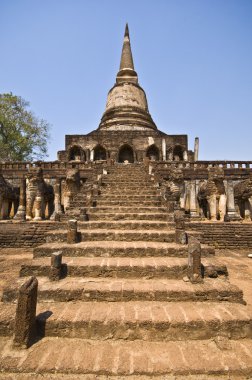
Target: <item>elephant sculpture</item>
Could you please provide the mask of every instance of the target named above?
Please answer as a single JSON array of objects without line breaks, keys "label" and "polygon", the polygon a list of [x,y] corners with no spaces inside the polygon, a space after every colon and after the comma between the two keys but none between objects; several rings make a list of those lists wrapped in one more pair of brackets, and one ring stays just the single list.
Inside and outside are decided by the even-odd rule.
[{"label": "elephant sculpture", "polygon": [[26,205],[26,219],[29,220],[33,219],[36,220],[44,219],[46,210],[47,209],[48,214],[47,216],[49,219],[53,212],[54,208],[54,196],[53,187],[45,182],[43,175],[43,171],[41,167],[31,167],[28,172],[27,177],[27,191],[26,196],[27,194],[26,200],[27,198]]},{"label": "elephant sculpture", "polygon": [[165,200],[170,203],[181,208],[184,208],[184,200],[185,188],[183,172],[181,169],[177,168],[171,168],[169,172],[169,175],[167,179],[163,185],[161,189],[161,192]]},{"label": "elephant sculpture", "polygon": [[66,179],[64,193],[64,210],[66,211],[68,207],[69,209],[70,203],[73,198],[80,190],[81,185],[80,174],[78,169],[72,168],[74,169],[68,169],[66,175]]},{"label": "elephant sculpture", "polygon": [[227,198],[224,184],[223,179],[224,181],[224,172],[222,168],[217,167],[215,168],[210,168],[208,172],[208,181],[201,181],[199,184],[198,195],[198,199],[199,205],[203,215],[208,216],[209,212],[209,217],[211,221],[216,221],[218,217],[223,222],[226,214],[226,210]]},{"label": "elephant sculpture", "polygon": [[237,211],[241,216],[247,220],[251,220],[252,216],[252,173],[249,173],[249,178],[238,183],[234,186],[234,193],[235,203]]},{"label": "elephant sculpture", "polygon": [[12,207],[13,205],[14,207],[14,214],[16,213],[18,205],[19,195],[19,190],[11,185],[6,181],[1,173],[0,174],[0,219],[9,219]]}]

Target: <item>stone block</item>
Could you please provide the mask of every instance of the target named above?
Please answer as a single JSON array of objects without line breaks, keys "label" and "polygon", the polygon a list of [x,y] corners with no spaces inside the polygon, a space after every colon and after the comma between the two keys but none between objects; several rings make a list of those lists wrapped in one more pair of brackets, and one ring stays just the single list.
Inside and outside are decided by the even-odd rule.
[{"label": "stone block", "polygon": [[187,244],[187,235],[185,231],[185,225],[184,212],[181,210],[175,210],[174,212],[175,230],[175,242],[179,244]]},{"label": "stone block", "polygon": [[83,221],[88,221],[89,219],[86,208],[80,208],[80,219]]},{"label": "stone block", "polygon": [[58,268],[60,268],[62,264],[62,253],[63,252],[60,251],[52,253],[51,258],[51,267]]},{"label": "stone block", "polygon": [[22,285],[19,290],[15,321],[14,340],[14,346],[22,348],[27,348],[31,345],[34,340],[36,336],[36,314],[37,298],[38,280],[34,277],[32,277]]},{"label": "stone block", "polygon": [[189,280],[193,283],[198,283],[203,281],[202,275],[201,254],[201,245],[199,241],[194,237],[193,236],[189,236],[188,241],[188,276]]},{"label": "stone block", "polygon": [[69,244],[73,244],[77,243],[79,239],[78,240],[77,224],[77,220],[69,220],[68,222],[67,239],[67,243]]}]

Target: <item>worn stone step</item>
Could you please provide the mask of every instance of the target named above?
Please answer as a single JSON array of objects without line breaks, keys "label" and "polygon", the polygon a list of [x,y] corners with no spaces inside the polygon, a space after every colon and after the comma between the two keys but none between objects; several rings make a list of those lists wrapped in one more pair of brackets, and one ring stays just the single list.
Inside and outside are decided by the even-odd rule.
[{"label": "worn stone step", "polygon": [[[249,379],[252,372],[252,339],[230,340],[226,344],[221,339],[196,341],[196,340],[164,342],[128,341],[99,341],[74,338],[61,338],[47,337],[37,342],[27,350],[21,351],[13,349],[10,337],[3,337],[0,341],[0,366],[5,380],[9,380],[8,373],[14,373],[13,379],[27,380],[24,376],[31,374],[29,380],[40,374],[40,379],[65,379],[65,375],[72,374],[66,379],[77,380],[110,379],[119,380],[154,379],[159,380],[170,379],[178,379],[185,380],[185,375],[194,380],[219,379],[223,379],[242,380]],[[22,373],[22,377],[15,377]]]},{"label": "worn stone step", "polygon": [[144,174],[140,172],[136,173],[125,172],[120,173],[108,173],[107,175],[105,174],[102,175],[102,180],[111,181],[116,181],[116,180],[124,182],[123,181],[129,182],[127,181],[146,182],[152,182],[154,177],[148,174]]},{"label": "worn stone step", "polygon": [[102,181],[102,186],[105,187],[131,187],[146,188],[153,187],[154,183],[153,181],[147,180],[149,181],[143,180],[137,180],[131,179],[127,180],[115,179],[114,180],[106,179],[103,178]]},{"label": "worn stone step", "polygon": [[121,165],[112,166],[108,168],[107,167],[107,171],[108,175],[113,173],[118,174],[124,173],[135,174],[148,174],[147,171],[148,170],[144,168],[143,165],[139,164],[136,167],[134,164],[128,165],[121,164]]},{"label": "worn stone step", "polygon": [[98,220],[96,221],[90,221],[86,222],[78,223],[78,226],[82,229],[107,229],[111,230],[115,229],[119,230],[123,230],[127,229],[132,230],[141,230],[145,229],[149,230],[156,229],[161,230],[159,229],[169,230],[174,229],[175,224],[173,223],[175,222],[158,221],[152,220],[128,220],[108,221],[104,221]]},{"label": "worn stone step", "polygon": [[126,199],[122,200],[109,200],[105,197],[101,198],[97,198],[96,203],[96,207],[111,207],[116,206],[135,207],[139,207],[137,206],[144,207],[150,207],[161,206],[161,200],[144,200],[146,199],[139,200],[141,199],[135,200],[130,200]]},{"label": "worn stone step", "polygon": [[[45,336],[50,336],[72,338],[108,340],[125,340],[132,341],[140,339],[144,341],[175,341],[212,339],[219,336],[231,339],[252,338],[252,308],[247,306],[231,303],[215,303],[187,302],[166,302],[148,301],[110,302],[106,303],[96,302],[69,302],[63,306],[61,302],[40,302],[37,306],[37,318],[38,334]],[[12,303],[0,305],[0,336],[11,336],[13,332],[16,306]]]},{"label": "worn stone step", "polygon": [[[155,302],[135,302],[101,303],[97,302],[92,304],[81,302],[67,304],[62,312],[62,303],[49,304],[38,304],[38,319],[39,326],[45,326],[44,332],[46,336],[56,336],[87,339],[117,340],[122,339],[133,340],[140,339],[144,341],[165,341],[202,340],[222,336],[231,339],[252,338],[252,310],[243,305],[232,304],[206,303],[203,308],[202,303],[167,303]],[[48,319],[48,308],[52,314]]]},{"label": "worn stone step", "polygon": [[137,194],[125,195],[118,193],[120,194],[116,194],[110,195],[112,194],[108,193],[105,198],[102,193],[101,196],[98,198],[96,199],[102,198],[100,199],[105,199],[113,201],[120,200],[132,200],[136,201],[139,200],[143,200],[152,201],[152,200],[156,201],[160,200],[160,196],[158,195],[145,195]]},{"label": "worn stone step", "polygon": [[85,197],[76,197],[75,199],[75,197],[71,200],[71,204],[78,202],[81,203],[86,203],[87,199],[86,195]]},{"label": "worn stone step", "polygon": [[158,195],[157,190],[157,189],[153,187],[153,188],[144,189],[140,188],[136,189],[127,188],[115,188],[111,187],[113,188],[100,188],[100,194],[103,196],[117,196],[115,195],[127,196],[137,195],[144,196],[150,196],[148,195],[156,196]]},{"label": "worn stone step", "polygon": [[[187,275],[188,263],[188,258],[160,257],[146,257],[142,258],[122,257],[105,257],[64,257],[62,271],[64,276],[81,277],[100,277],[123,278],[144,278],[149,279],[154,278],[177,279],[181,279]],[[44,257],[31,260],[21,265],[20,274],[21,277],[30,276],[48,276],[49,278],[51,268],[50,259]],[[210,267],[214,266],[219,276],[227,276],[228,274],[226,266],[221,264],[218,260],[212,258],[210,262],[207,258],[202,260],[202,274],[210,265]]]},{"label": "worn stone step", "polygon": [[[144,341],[165,341],[202,340],[221,336],[231,339],[252,338],[252,310],[243,305],[231,304],[207,303],[202,308],[202,303],[166,303],[155,302],[130,302],[102,303],[96,302],[91,304],[83,302],[69,303],[62,309],[62,303],[55,303],[51,305],[43,304],[38,304],[38,323],[43,329],[45,336],[53,336],[88,339],[115,340],[123,339],[134,340],[140,339]],[[48,309],[52,314],[48,319]]]},{"label": "worn stone step", "polygon": [[89,220],[93,220],[91,221],[98,220],[133,220],[131,219],[138,220],[146,220],[167,221],[173,221],[173,214],[171,214],[167,212],[151,212],[147,213],[127,212],[104,212],[98,211],[94,213],[89,213]]},{"label": "worn stone step", "polygon": [[[167,242],[173,242],[175,238],[175,232],[171,230],[163,231],[165,230],[115,230],[96,229],[90,230],[79,230],[79,233],[81,241],[144,241]],[[46,233],[46,242],[66,242],[67,230],[53,230]]]},{"label": "worn stone step", "polygon": [[156,190],[156,188],[154,185],[150,186],[143,187],[132,184],[132,185],[129,184],[128,186],[124,185],[117,184],[109,186],[109,185],[101,187],[101,189],[99,190],[108,191],[112,190],[115,192],[121,192],[119,191],[125,192],[129,192],[129,191],[137,193],[146,192],[154,190]]},{"label": "worn stone step", "polygon": [[157,206],[152,206],[154,207],[148,206],[128,206],[118,206],[114,205],[113,207],[111,206],[103,206],[91,207],[88,209],[88,213],[105,212],[115,212],[113,213],[122,212],[126,213],[130,212],[141,213],[145,212],[148,213],[163,212],[167,212],[167,210],[165,207]]},{"label": "worn stone step", "polygon": [[117,183],[115,182],[124,183],[132,183],[148,185],[152,183],[153,183],[153,181],[152,177],[148,176],[143,176],[139,174],[137,175],[113,175],[113,176],[109,174],[110,175],[103,175],[102,178],[102,182],[105,183]]},{"label": "worn stone step", "polygon": [[[129,380],[143,379],[154,378],[158,380],[171,379],[185,380],[184,376],[188,375],[190,379],[205,380],[221,379],[221,375],[227,375],[225,379],[240,380],[249,379],[252,372],[252,339],[234,340],[229,340],[224,349],[221,339],[196,341],[195,340],[163,342],[135,341],[126,341],[122,340],[112,341],[87,340],[75,338],[65,338],[47,337],[37,342],[27,350],[15,350],[12,346],[12,341],[8,336],[0,339],[0,365],[3,376],[8,376],[8,373],[14,373],[14,378],[20,379],[17,375],[22,373],[22,379],[30,373],[34,379],[35,374],[39,374],[46,379],[54,379],[55,375],[57,379],[65,379],[65,375],[72,374],[67,379],[75,380],[80,378],[84,380],[100,379]],[[211,378],[207,377],[210,373]],[[193,378],[194,375],[199,377]]]},{"label": "worn stone step", "polygon": [[[244,304],[243,293],[237,286],[231,284],[227,281],[219,278],[215,279],[206,278],[202,284],[192,284],[183,280],[165,279],[133,279],[95,278],[67,277],[59,281],[51,281],[46,277],[38,277],[39,284],[38,299],[42,300],[62,302],[77,301],[77,300],[86,301],[112,302],[127,301],[155,301],[180,302],[197,301],[204,302],[208,301],[215,302],[232,302]],[[27,276],[19,279],[8,288],[4,289],[2,300],[8,302],[16,300],[18,289],[23,282],[27,280]]]},{"label": "worn stone step", "polygon": [[[53,252],[62,251],[63,256],[79,257],[83,256],[90,257],[118,257],[116,256],[125,257],[146,257],[150,256],[161,257],[159,256],[168,257],[188,257],[188,245],[180,245],[175,243],[153,242],[136,241],[134,242],[106,241],[86,241],[71,245],[66,243],[54,242],[44,244],[34,248],[33,253],[34,257],[50,256]],[[214,248],[202,245],[201,252],[202,257],[214,256],[215,254]]]}]

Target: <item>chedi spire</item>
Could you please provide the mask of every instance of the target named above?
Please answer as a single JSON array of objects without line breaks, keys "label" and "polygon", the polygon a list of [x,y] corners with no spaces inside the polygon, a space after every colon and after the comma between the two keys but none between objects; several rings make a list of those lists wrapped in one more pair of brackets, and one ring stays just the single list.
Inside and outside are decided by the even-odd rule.
[{"label": "chedi spire", "polygon": [[134,69],[134,66],[132,54],[130,42],[129,31],[128,24],[126,24],[124,38],[122,51],[120,64],[120,68],[118,74],[117,73],[116,83],[129,82],[138,83],[138,79],[137,74]]}]

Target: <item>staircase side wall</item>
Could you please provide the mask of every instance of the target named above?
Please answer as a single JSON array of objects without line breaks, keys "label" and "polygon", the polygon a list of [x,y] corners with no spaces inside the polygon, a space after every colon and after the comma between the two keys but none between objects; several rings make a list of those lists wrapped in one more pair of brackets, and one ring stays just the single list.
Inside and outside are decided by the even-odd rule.
[{"label": "staircase side wall", "polygon": [[219,222],[215,223],[206,223],[195,222],[191,223],[186,223],[186,230],[193,230],[202,233],[201,240],[202,243],[207,244],[219,249],[241,249],[252,248],[252,223],[223,223]]}]

